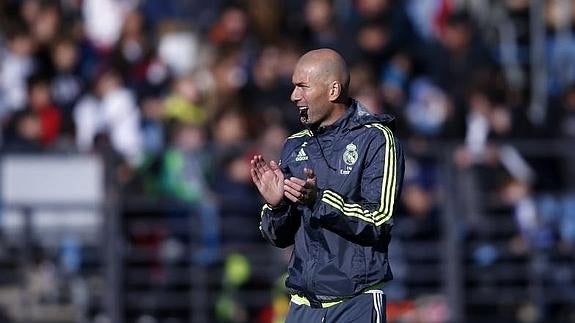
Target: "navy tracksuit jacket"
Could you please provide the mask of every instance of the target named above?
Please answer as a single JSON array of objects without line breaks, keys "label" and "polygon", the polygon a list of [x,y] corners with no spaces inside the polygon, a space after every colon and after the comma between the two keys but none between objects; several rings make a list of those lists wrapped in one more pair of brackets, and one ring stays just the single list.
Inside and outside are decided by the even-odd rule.
[{"label": "navy tracksuit jacket", "polygon": [[292,294],[301,296],[310,301],[312,307],[321,307],[321,303],[339,300],[355,296],[374,286],[392,279],[388,258],[388,247],[394,211],[397,206],[402,184],[404,169],[403,153],[399,142],[393,133],[393,117],[386,115],[374,116],[356,101],[353,102],[344,115],[335,124],[315,131],[305,130],[290,136],[285,143],[279,165],[287,178],[293,176],[305,179],[304,167],[313,169],[317,177],[319,195],[313,207],[286,203],[281,207],[272,210],[268,205],[263,205],[260,227],[262,234],[272,245],[283,248],[293,244],[294,248],[289,264],[286,285]]}]

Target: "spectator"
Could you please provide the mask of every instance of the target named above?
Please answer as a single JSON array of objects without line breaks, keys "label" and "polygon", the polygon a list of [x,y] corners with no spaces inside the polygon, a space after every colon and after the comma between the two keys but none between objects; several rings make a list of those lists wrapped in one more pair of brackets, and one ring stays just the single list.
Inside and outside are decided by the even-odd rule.
[{"label": "spectator", "polygon": [[219,17],[218,21],[215,22],[210,31],[210,40],[212,44],[218,47],[234,46],[235,47],[242,47],[247,39],[251,35],[248,31],[248,18],[245,8],[235,4],[230,4],[223,9]]},{"label": "spectator", "polygon": [[154,158],[163,152],[166,147],[167,137],[166,128],[164,120],[165,112],[165,106],[159,97],[147,96],[142,99],[141,103],[142,111],[141,128],[143,148],[144,155],[149,158]]},{"label": "spectator", "polygon": [[227,150],[220,158],[219,167],[222,171],[217,174],[214,183],[214,189],[220,209],[222,237],[222,243],[229,245],[240,246],[258,242],[261,236],[257,228],[249,225],[251,221],[250,214],[258,214],[260,207],[258,194],[251,183],[249,172],[249,167],[248,156],[245,149],[238,147]]},{"label": "spectator", "polygon": [[25,107],[27,90],[26,83],[26,79],[33,73],[36,68],[33,55],[35,47],[35,42],[24,27],[18,26],[12,34],[8,35],[7,50],[3,55],[3,59],[0,63],[0,93],[3,93],[0,97],[0,116],[5,116],[13,111],[19,110]]},{"label": "spectator", "polygon": [[69,38],[61,38],[53,42],[51,56],[52,64],[54,67],[54,75],[51,84],[51,91],[54,99],[54,103],[61,108],[68,119],[71,116],[73,108],[79,99],[84,89],[85,84],[83,79],[79,75],[80,62],[79,53],[79,48],[73,39]]},{"label": "spectator", "polygon": [[154,52],[151,47],[146,32],[146,22],[142,14],[138,11],[134,11],[126,12],[123,22],[119,38],[112,50],[111,57],[112,65],[117,69],[118,73],[124,77],[127,82],[128,89],[136,90],[140,90],[147,78],[148,67],[154,57]]},{"label": "spectator", "polygon": [[213,158],[206,144],[204,129],[195,125],[179,123],[174,125],[170,145],[163,156],[161,178],[162,189],[167,195],[185,203],[185,207],[174,212],[173,216],[195,217],[200,226],[201,246],[200,250],[194,253],[193,259],[202,264],[212,264],[219,256],[219,211],[211,191],[208,180]]},{"label": "spectator", "polygon": [[190,75],[185,75],[174,80],[172,92],[166,97],[164,104],[165,105],[164,118],[168,120],[175,120],[180,122],[198,125],[203,125],[207,119],[208,115],[208,111],[200,103],[200,93],[195,79]]},{"label": "spectator", "polygon": [[37,114],[40,120],[41,126],[41,141],[43,145],[47,147],[54,143],[59,137],[62,125],[62,113],[60,108],[54,105],[51,98],[50,85],[49,80],[44,78],[41,76],[32,76],[28,82],[28,103],[33,112]]},{"label": "spectator", "polygon": [[440,237],[441,229],[437,202],[432,190],[425,189],[421,183],[415,181],[411,182],[407,182],[403,191],[402,201],[397,222],[397,234],[404,239],[413,239],[426,240],[437,239]]},{"label": "spectator", "polygon": [[[22,110],[14,114],[11,124],[13,125],[8,127],[8,131],[13,133],[5,137],[5,143],[3,149],[5,152],[30,153],[37,153],[42,151],[41,134],[42,136],[42,127],[40,119],[37,114],[29,110]],[[13,127],[13,132],[9,130]]]},{"label": "spectator", "polygon": [[88,38],[96,48],[105,52],[109,51],[118,40],[120,38],[123,21],[129,11],[133,9],[136,4],[136,0],[88,0],[83,2],[84,27]]},{"label": "spectator", "polygon": [[337,20],[332,2],[327,0],[310,0],[305,3],[304,13],[305,27],[303,37],[306,49],[310,49],[322,47],[327,47],[335,49],[342,53],[343,57],[353,58],[355,54],[354,42],[352,40],[352,35],[346,28],[342,28]]},{"label": "spectator", "polygon": [[431,76],[432,81],[452,96],[456,105],[461,104],[464,99],[466,91],[465,86],[469,84],[477,78],[478,74],[492,67],[492,62],[489,55],[483,46],[483,44],[476,34],[469,16],[464,13],[454,13],[448,17],[447,23],[439,41],[432,46],[425,55],[425,64],[428,69],[427,73]]},{"label": "spectator", "polygon": [[78,143],[81,150],[90,149],[97,133],[105,132],[109,135],[113,148],[117,151],[132,165],[136,165],[141,162],[142,154],[142,146],[140,128],[140,114],[133,95],[124,87],[118,73],[112,70],[108,70],[101,73],[96,81],[94,95],[89,94],[82,99],[75,108],[74,116],[78,137]]}]

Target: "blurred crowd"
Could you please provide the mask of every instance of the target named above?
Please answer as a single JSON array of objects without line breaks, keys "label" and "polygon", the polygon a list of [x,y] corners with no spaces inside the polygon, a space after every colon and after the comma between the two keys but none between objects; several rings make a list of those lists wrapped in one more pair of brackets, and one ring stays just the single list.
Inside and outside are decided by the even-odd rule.
[{"label": "blurred crowd", "polygon": [[[320,47],[335,48],[349,61],[352,75],[351,94],[375,113],[392,113],[397,117],[399,135],[410,152],[400,218],[399,236],[437,236],[439,232],[438,208],[441,201],[437,162],[427,152],[439,151],[449,143],[457,146],[451,160],[462,172],[479,167],[497,176],[487,176],[482,184],[503,204],[510,206],[519,228],[517,238],[521,245],[545,248],[557,242],[568,249],[575,245],[575,223],[573,186],[574,164],[552,158],[534,163],[503,143],[518,139],[547,140],[575,140],[575,6],[565,8],[565,1],[545,1],[542,14],[544,60],[535,65],[529,0],[483,1],[443,0],[222,0],[200,1],[172,0],[0,0],[0,100],[1,150],[8,153],[79,152],[103,154],[114,166],[116,177],[125,189],[125,194],[159,198],[170,197],[192,205],[203,220],[207,250],[198,256],[206,264],[216,260],[220,237],[213,223],[225,223],[226,216],[245,216],[246,225],[256,228],[260,200],[249,179],[248,160],[255,152],[269,159],[277,159],[285,138],[300,127],[296,109],[289,100],[292,69],[304,51]],[[467,210],[468,225],[482,225],[478,210]],[[544,75],[540,90],[534,91],[532,85]]]}]

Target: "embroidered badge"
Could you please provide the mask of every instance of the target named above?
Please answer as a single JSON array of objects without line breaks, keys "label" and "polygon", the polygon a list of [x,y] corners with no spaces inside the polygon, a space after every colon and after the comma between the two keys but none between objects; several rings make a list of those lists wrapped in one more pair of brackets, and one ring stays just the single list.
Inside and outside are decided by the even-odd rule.
[{"label": "embroidered badge", "polygon": [[356,163],[358,158],[357,147],[352,143],[351,143],[346,146],[346,150],[343,155],[343,160],[346,164],[351,166],[355,164]]}]

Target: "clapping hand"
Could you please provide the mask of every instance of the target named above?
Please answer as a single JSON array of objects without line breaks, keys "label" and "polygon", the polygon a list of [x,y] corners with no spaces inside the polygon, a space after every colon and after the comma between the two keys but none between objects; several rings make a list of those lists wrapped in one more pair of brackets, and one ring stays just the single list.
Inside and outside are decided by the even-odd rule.
[{"label": "clapping hand", "polygon": [[270,206],[275,207],[279,206],[284,195],[284,175],[276,162],[272,161],[268,164],[261,155],[255,155],[251,161],[251,165],[250,172],[252,180],[262,196]]},{"label": "clapping hand", "polygon": [[306,180],[295,177],[293,177],[284,180],[283,191],[284,189],[284,196],[291,201],[295,203],[303,204],[308,206],[312,206],[315,202],[317,198],[318,191],[316,183],[317,183],[316,177],[312,169],[304,168],[304,172],[306,176]]}]

